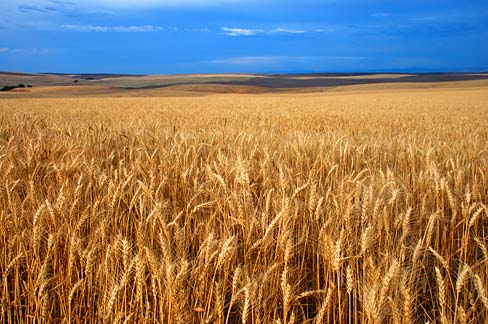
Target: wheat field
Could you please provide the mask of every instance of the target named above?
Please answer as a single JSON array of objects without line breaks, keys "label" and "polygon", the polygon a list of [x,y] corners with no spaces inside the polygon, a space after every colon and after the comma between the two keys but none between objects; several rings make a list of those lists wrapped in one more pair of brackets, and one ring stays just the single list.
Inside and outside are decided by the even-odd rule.
[{"label": "wheat field", "polygon": [[180,98],[112,98],[0,99],[0,322],[5,323],[299,323],[487,323],[488,317],[488,89],[457,89],[353,92],[291,95],[220,95]]}]

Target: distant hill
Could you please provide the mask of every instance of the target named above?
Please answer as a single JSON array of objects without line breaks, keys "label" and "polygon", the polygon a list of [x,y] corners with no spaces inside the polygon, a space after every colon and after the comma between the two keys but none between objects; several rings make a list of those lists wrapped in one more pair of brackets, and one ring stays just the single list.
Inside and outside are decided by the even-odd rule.
[{"label": "distant hill", "polygon": [[426,85],[470,81],[478,81],[488,80],[488,73],[348,73],[305,73],[283,74],[199,74],[177,75],[141,75],[119,74],[103,74],[97,73],[81,74],[43,73],[38,74],[30,73],[0,72],[0,88],[7,86],[15,86],[19,84],[32,85],[33,89],[26,92],[36,92],[36,87],[66,87],[57,89],[75,93],[79,89],[80,93],[113,93],[119,91],[152,90],[163,89],[167,92],[174,91],[200,93],[260,93],[273,91],[315,91],[344,86],[359,86],[368,85],[387,86],[409,84]]}]

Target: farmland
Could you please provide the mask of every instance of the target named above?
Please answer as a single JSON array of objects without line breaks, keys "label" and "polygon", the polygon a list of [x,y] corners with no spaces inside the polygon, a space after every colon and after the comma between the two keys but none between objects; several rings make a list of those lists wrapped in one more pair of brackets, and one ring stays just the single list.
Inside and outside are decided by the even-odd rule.
[{"label": "farmland", "polygon": [[324,92],[156,96],[108,97],[20,98],[8,93],[0,99],[0,321],[4,323],[319,323],[485,323],[488,319],[488,85],[484,83],[467,86],[382,88],[359,86]]}]

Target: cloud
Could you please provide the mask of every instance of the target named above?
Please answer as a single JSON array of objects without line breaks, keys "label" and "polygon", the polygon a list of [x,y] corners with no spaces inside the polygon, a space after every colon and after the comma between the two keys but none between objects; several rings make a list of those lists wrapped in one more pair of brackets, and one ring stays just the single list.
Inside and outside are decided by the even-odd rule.
[{"label": "cloud", "polygon": [[72,31],[85,32],[123,32],[127,33],[154,32],[163,31],[166,29],[161,26],[148,25],[130,26],[111,26],[89,25],[61,25],[60,27],[63,29]]},{"label": "cloud", "polygon": [[219,5],[237,3],[243,1],[237,0],[162,0],[140,0],[136,1],[130,0],[90,0],[86,2],[99,3],[106,6],[115,7],[160,7],[183,6],[200,6]]},{"label": "cloud", "polygon": [[184,28],[183,31],[188,32],[198,32],[207,33],[212,32],[212,29],[211,29],[207,27],[202,27],[204,28]]},{"label": "cloud", "polygon": [[212,60],[208,61],[208,63],[213,64],[241,65],[263,65],[278,64],[287,61],[287,56],[245,56],[243,57],[236,57],[220,59]]},{"label": "cloud", "polygon": [[325,32],[330,30],[323,29],[307,30],[303,29],[299,29],[280,27],[272,29],[261,29],[241,28],[237,28],[221,27],[220,29],[224,35],[235,37],[244,36],[266,35],[281,34],[302,34],[312,32]]},{"label": "cloud", "polygon": [[332,32],[336,31],[336,28],[328,27],[326,28],[318,28],[313,30],[312,32],[319,33],[323,33]]},{"label": "cloud", "polygon": [[71,5],[76,4],[72,1],[68,1],[58,0],[49,0],[50,2],[60,5]]},{"label": "cloud", "polygon": [[[213,30],[207,27],[193,28],[179,28],[172,26],[141,25],[119,26],[92,25],[67,24],[59,26],[61,29],[80,32],[150,32],[171,31],[175,32],[180,31],[187,32],[206,33],[213,32]],[[289,34],[301,34],[311,32],[315,32],[313,33],[331,31],[326,29],[309,30],[286,28],[281,27],[267,30],[263,29],[237,28],[221,27],[220,30],[223,35],[235,37],[246,37],[258,35]]]},{"label": "cloud", "polygon": [[1,49],[0,47],[0,54],[6,54],[21,55],[25,56],[38,55],[44,55],[48,53],[49,51],[48,49],[38,48],[23,49],[15,48],[2,47]]},{"label": "cloud", "polygon": [[212,60],[205,62],[211,64],[236,65],[245,66],[268,65],[272,65],[288,63],[306,63],[329,62],[358,61],[365,60],[367,57],[353,56],[243,56],[239,57],[235,57]]},{"label": "cloud", "polygon": [[50,6],[53,8],[67,7],[88,8],[110,8],[115,9],[119,8],[123,9],[136,8],[173,7],[203,7],[229,5],[235,4],[244,3],[244,0],[140,0],[136,1],[130,0],[74,0],[70,1],[58,0],[2,0],[3,4],[18,6],[19,10],[24,9],[27,11],[36,11],[36,8],[42,9],[46,9],[46,6]]},{"label": "cloud", "polygon": [[18,6],[18,10],[22,12],[30,12],[34,11],[35,12],[45,12],[45,10],[44,9],[40,7],[35,5],[26,4],[22,4]]},{"label": "cloud", "polygon": [[29,1],[29,3],[22,3],[17,6],[17,10],[22,13],[44,13],[42,14],[51,13],[59,13],[67,16],[74,17],[79,17],[81,12],[91,12],[84,10],[80,9],[75,3],[70,1],[54,0],[41,0],[39,1]]},{"label": "cloud", "polygon": [[307,32],[306,30],[298,29],[281,28],[277,28],[275,29],[270,31],[270,33],[281,33],[298,34],[302,34]]},{"label": "cloud", "polygon": [[235,28],[221,27],[221,31],[226,35],[229,36],[251,36],[259,34],[264,32],[263,30],[257,29],[237,28]]},{"label": "cloud", "polygon": [[379,13],[374,13],[370,15],[371,17],[376,18],[384,18],[392,16],[392,14],[387,12],[377,12]]}]

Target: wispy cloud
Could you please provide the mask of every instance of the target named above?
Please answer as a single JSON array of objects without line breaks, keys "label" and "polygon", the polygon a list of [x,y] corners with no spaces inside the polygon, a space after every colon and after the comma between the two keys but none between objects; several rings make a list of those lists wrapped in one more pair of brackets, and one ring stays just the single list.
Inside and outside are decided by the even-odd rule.
[{"label": "wispy cloud", "polygon": [[[183,7],[188,6],[199,7],[203,7],[219,5],[232,4],[236,3],[243,2],[243,0],[163,0],[140,0],[136,1],[130,0],[85,0],[86,2],[93,3],[98,3],[105,6],[116,7]],[[77,1],[81,2],[80,0]]]},{"label": "wispy cloud", "polygon": [[225,35],[230,36],[251,36],[263,33],[265,31],[258,29],[239,28],[235,28],[221,27],[221,30]]},{"label": "wispy cloud", "polygon": [[22,4],[18,6],[18,10],[22,12],[33,12],[31,11],[40,12],[45,12],[45,10],[41,7],[36,5],[26,4]]},{"label": "wispy cloud", "polygon": [[281,33],[298,34],[302,34],[307,32],[306,30],[300,29],[282,28],[277,28],[268,32],[273,33]]},{"label": "wispy cloud", "polygon": [[130,26],[112,26],[90,25],[62,25],[60,26],[62,29],[81,32],[123,32],[127,33],[148,32],[157,32],[167,30],[161,26],[148,25]]},{"label": "wispy cloud", "polygon": [[392,14],[387,12],[376,12],[378,13],[374,13],[370,15],[371,17],[376,18],[384,18],[392,16]]},{"label": "wispy cloud", "polygon": [[212,29],[211,29],[207,27],[204,27],[200,28],[184,28],[183,31],[188,32],[198,32],[207,33],[212,32]]},{"label": "wispy cloud", "polygon": [[240,57],[235,57],[218,59],[207,61],[207,63],[216,64],[248,66],[269,65],[273,65],[287,63],[299,63],[322,62],[337,62],[358,61],[365,60],[367,57],[355,56],[242,56]]},{"label": "wispy cloud", "polygon": [[323,33],[332,32],[336,31],[336,28],[330,27],[326,27],[328,28],[318,28],[313,30],[312,32],[319,33]]},{"label": "wispy cloud", "polygon": [[71,1],[57,0],[49,0],[50,2],[60,5],[72,5],[76,2]]},{"label": "wispy cloud", "polygon": [[47,49],[39,48],[35,48],[25,49],[15,48],[1,47],[0,50],[0,54],[6,54],[21,55],[25,56],[36,55],[44,55],[48,53],[50,51]]},{"label": "wispy cloud", "polygon": [[314,33],[318,33],[327,32],[331,29],[317,29],[311,30],[292,28],[283,27],[279,27],[272,29],[261,29],[241,28],[237,28],[221,27],[220,29],[224,35],[235,37],[244,36],[266,35],[281,34],[295,34]]},{"label": "wispy cloud", "polygon": [[244,0],[140,0],[136,1],[130,0],[72,0],[70,1],[58,0],[3,0],[1,1],[8,5],[19,5],[19,9],[24,6],[27,10],[37,8],[43,10],[47,6],[67,7],[72,6],[80,8],[110,8],[115,9],[120,8],[124,9],[131,8],[143,8],[186,7],[207,7],[238,4],[244,2]]},{"label": "wispy cloud", "polygon": [[76,17],[80,16],[80,10],[75,2],[59,0],[42,0],[38,1],[29,1],[29,3],[22,3],[17,6],[18,11],[22,13],[59,13],[67,16]]},{"label": "wispy cloud", "polygon": [[212,60],[208,61],[208,63],[213,64],[241,65],[268,65],[282,63],[287,60],[287,56],[246,56],[242,57],[236,57],[220,59]]}]

